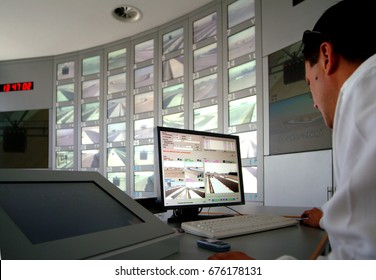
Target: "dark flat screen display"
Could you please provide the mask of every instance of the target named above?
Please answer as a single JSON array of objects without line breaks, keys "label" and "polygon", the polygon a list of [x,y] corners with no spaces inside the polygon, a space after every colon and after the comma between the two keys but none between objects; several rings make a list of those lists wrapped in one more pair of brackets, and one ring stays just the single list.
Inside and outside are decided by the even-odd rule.
[{"label": "dark flat screen display", "polygon": [[31,243],[35,244],[103,231],[145,222],[141,219],[93,182],[23,182],[21,183],[0,183],[0,206],[21,230],[30,241]]}]

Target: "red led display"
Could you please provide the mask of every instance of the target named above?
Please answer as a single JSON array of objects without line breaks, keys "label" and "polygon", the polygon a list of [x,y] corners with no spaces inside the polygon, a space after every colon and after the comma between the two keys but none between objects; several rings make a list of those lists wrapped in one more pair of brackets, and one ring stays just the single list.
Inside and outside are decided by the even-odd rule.
[{"label": "red led display", "polygon": [[34,82],[30,81],[26,82],[20,82],[12,83],[0,84],[0,92],[4,92],[21,91],[26,91],[33,90],[34,84]]}]

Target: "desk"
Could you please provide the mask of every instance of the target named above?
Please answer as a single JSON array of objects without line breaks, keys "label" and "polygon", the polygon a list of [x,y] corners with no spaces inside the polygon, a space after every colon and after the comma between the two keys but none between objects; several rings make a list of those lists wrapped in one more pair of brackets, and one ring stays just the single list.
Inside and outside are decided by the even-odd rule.
[{"label": "desk", "polygon": [[[290,255],[298,259],[314,259],[324,251],[328,243],[326,232],[324,230],[312,228],[302,225],[299,225],[290,227],[229,238],[223,239],[231,245],[231,250],[237,250],[242,251],[255,258],[263,260],[271,259],[275,259],[283,255]],[[166,259],[204,260],[214,253],[214,252],[200,248],[196,245],[196,240],[201,237],[189,234],[185,234],[181,236],[179,252],[168,257]],[[247,207],[246,212],[243,209],[242,213],[270,213],[284,215],[300,215],[306,208],[277,207],[253,206]],[[179,227],[176,224],[171,227]]]}]

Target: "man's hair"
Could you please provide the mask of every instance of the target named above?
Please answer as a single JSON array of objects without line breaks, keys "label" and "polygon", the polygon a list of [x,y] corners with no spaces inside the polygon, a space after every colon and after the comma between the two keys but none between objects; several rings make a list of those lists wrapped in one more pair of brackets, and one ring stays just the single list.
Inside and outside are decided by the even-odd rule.
[{"label": "man's hair", "polygon": [[363,62],[371,56],[376,53],[376,45],[374,36],[376,28],[376,14],[374,10],[375,3],[374,0],[343,0],[327,9],[319,19],[315,25],[312,31],[305,31],[303,37],[304,50],[303,48],[304,59],[312,65],[316,64],[318,61],[320,45],[324,42],[330,42],[333,46],[334,52],[340,55],[350,62]]}]

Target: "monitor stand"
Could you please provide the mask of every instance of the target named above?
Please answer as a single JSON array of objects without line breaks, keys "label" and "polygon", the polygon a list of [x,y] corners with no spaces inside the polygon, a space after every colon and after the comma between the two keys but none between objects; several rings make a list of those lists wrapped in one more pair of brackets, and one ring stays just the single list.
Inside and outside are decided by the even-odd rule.
[{"label": "monitor stand", "polygon": [[172,216],[167,219],[168,223],[179,223],[198,220],[203,220],[208,219],[219,218],[230,217],[234,215],[230,214],[209,214],[203,215],[205,214],[200,214],[201,210],[201,208],[196,207],[198,208],[190,208],[174,209]]}]

